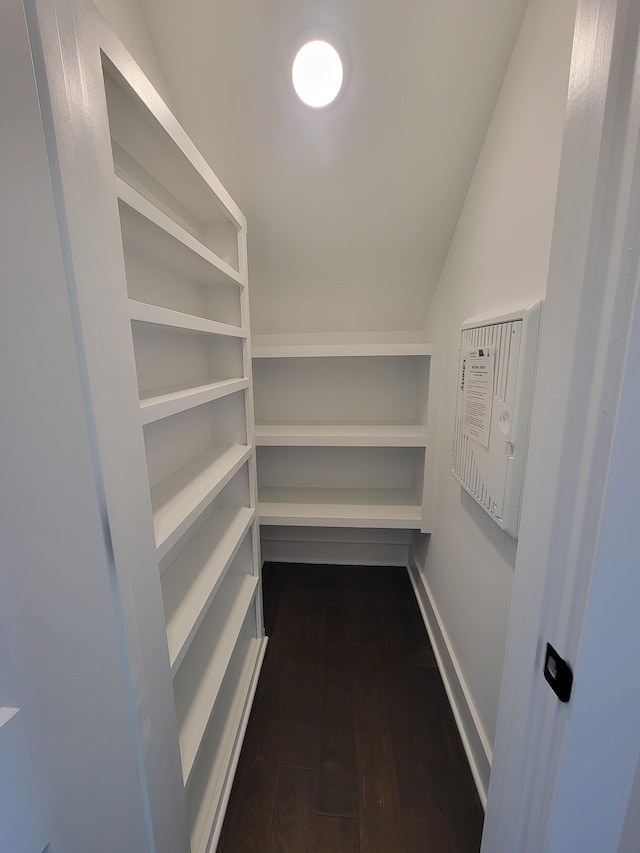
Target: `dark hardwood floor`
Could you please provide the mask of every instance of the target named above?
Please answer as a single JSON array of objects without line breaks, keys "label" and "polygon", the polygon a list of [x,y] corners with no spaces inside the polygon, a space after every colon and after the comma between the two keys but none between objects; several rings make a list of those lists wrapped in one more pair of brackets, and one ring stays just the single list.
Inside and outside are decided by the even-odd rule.
[{"label": "dark hardwood floor", "polygon": [[265,628],[270,639],[218,849],[219,853],[290,851],[296,853],[478,853],[481,837],[483,813],[436,664],[406,572],[402,569],[268,564],[264,568]]}]

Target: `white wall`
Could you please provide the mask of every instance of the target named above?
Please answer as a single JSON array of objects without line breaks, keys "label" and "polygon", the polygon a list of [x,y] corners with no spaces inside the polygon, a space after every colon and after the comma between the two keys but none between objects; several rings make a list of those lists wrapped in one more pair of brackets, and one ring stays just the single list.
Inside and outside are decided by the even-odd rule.
[{"label": "white wall", "polygon": [[172,95],[166,81],[164,73],[143,12],[137,0],[93,0],[94,4],[117,35],[167,103],[173,107]]},{"label": "white wall", "polygon": [[432,606],[439,615],[449,650],[442,658],[459,671],[445,673],[460,697],[466,692],[471,714],[461,716],[480,730],[469,735],[473,750],[481,749],[484,739],[485,764],[489,766],[494,739],[516,546],[457,484],[449,472],[460,324],[467,316],[534,302],[545,293],[575,10],[573,0],[530,0],[516,45],[428,316],[426,326],[428,337],[441,345],[442,387],[440,397],[439,436],[436,481],[436,509],[431,539],[417,539],[415,551]]},{"label": "white wall", "polygon": [[637,853],[640,843],[640,762],[637,767],[634,781],[619,845],[617,853]]},{"label": "white wall", "polygon": [[[260,0],[208,3],[197,0],[141,0],[176,101],[177,115],[248,217],[251,315],[253,332],[279,332],[420,329],[436,285],[523,14],[526,0],[452,0],[442,3],[405,0],[397,7],[386,0],[284,0],[269,4]],[[342,48],[350,69],[344,94],[327,110],[309,110],[296,99],[288,76],[295,51],[312,34],[331,38]]]},{"label": "white wall", "polygon": [[[74,318],[63,256],[39,101],[22,0],[5,0],[0,31],[0,148],[3,157],[0,173],[0,257],[2,261],[2,286],[0,290],[0,385],[3,395],[0,440],[2,451],[0,502],[0,658],[0,704],[19,704],[45,814],[50,853],[69,851],[149,851],[155,849],[147,819],[148,800],[139,771],[140,741],[130,676],[122,655],[121,616],[116,605],[110,552],[105,533],[105,519],[95,475],[95,454],[88,425],[82,374],[75,343]],[[24,766],[2,766],[3,798],[16,796]],[[5,846],[6,824],[0,833],[1,851],[19,851],[26,842],[25,835]],[[11,685],[7,685],[7,669],[12,671]]]}]

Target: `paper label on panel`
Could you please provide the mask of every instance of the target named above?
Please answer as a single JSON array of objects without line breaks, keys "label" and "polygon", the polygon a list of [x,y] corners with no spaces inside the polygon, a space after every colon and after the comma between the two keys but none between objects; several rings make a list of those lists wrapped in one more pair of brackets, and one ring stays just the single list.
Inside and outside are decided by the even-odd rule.
[{"label": "paper label on panel", "polygon": [[489,443],[493,397],[494,371],[494,350],[492,346],[486,347],[467,348],[463,356],[461,370],[461,388],[463,399],[462,423],[464,433],[484,447],[488,447]]}]

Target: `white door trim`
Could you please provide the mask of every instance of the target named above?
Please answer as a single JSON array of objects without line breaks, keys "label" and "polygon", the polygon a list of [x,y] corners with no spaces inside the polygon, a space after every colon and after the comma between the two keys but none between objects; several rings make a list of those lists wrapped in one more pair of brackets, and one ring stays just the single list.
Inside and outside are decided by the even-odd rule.
[{"label": "white door trim", "polygon": [[[593,663],[581,657],[588,607],[599,607],[590,590],[602,565],[597,548],[603,544],[602,523],[608,480],[615,507],[610,467],[637,293],[639,246],[628,237],[639,233],[637,160],[640,119],[637,66],[639,5],[631,0],[580,0],[578,5],[556,213],[525,492],[498,723],[482,850],[486,853],[537,853],[556,848],[557,779],[566,780],[572,731],[582,675]],[[567,705],[560,704],[541,677],[545,641],[551,641],[576,669],[575,699]],[[573,818],[584,827],[590,823],[587,811]],[[602,817],[591,809],[593,825]]]}]

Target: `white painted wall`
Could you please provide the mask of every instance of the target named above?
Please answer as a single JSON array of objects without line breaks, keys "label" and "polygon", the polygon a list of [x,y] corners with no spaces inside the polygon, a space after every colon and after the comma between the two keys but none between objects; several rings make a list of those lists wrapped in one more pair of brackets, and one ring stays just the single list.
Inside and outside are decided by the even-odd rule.
[{"label": "white painted wall", "polygon": [[137,0],[93,0],[94,4],[152,82],[169,106],[173,106],[171,92],[165,78],[164,72],[151,36],[144,13]]},{"label": "white painted wall", "polygon": [[640,762],[636,769],[636,773],[629,801],[625,820],[618,849],[618,853],[637,853],[640,846]]},{"label": "white painted wall", "polygon": [[[176,100],[176,114],[248,217],[252,326],[254,333],[420,329],[438,279],[523,14],[526,0],[448,0],[442,3],[405,0],[396,5],[384,0],[283,0],[271,4],[256,0],[204,3],[200,0],[140,0]],[[308,110],[294,95],[289,79],[292,56],[310,34],[336,39],[350,65],[349,80],[342,97],[328,110]]]},{"label": "white painted wall", "polygon": [[461,675],[490,761],[494,739],[516,546],[457,484],[449,472],[460,324],[468,316],[530,303],[545,295],[575,9],[573,0],[530,0],[514,51],[427,319],[427,336],[441,344],[442,385],[440,403],[435,515],[432,538],[417,537],[414,551],[432,602],[440,615],[448,643],[461,672],[445,674],[455,683]]},{"label": "white painted wall", "polygon": [[[0,290],[0,385],[3,397],[0,437],[2,452],[0,500],[0,658],[0,703],[19,704],[45,815],[49,853],[68,851],[149,851],[155,849],[147,816],[148,800],[139,771],[140,741],[130,672],[124,661],[120,612],[100,490],[96,480],[96,453],[88,423],[83,371],[74,336],[74,307],[64,262],[34,69],[21,0],[3,2],[0,35],[0,148],[3,160],[0,172],[0,256],[2,260],[2,286]],[[10,766],[18,759],[3,750],[2,776],[15,796],[24,767]],[[0,839],[2,853],[24,849],[25,835],[5,846],[5,824]],[[10,687],[6,682],[8,668],[13,672]]]}]

